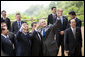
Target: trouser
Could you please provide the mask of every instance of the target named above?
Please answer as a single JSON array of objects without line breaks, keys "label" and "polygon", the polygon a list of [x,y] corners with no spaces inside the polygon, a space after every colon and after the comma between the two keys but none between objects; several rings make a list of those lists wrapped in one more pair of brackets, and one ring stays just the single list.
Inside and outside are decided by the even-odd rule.
[{"label": "trouser", "polygon": [[74,51],[69,51],[68,56],[82,56],[81,49],[80,47],[76,47]]},{"label": "trouser", "polygon": [[61,55],[64,56],[64,36],[60,36],[56,38],[58,46],[58,49],[57,54],[59,52],[59,48],[61,45]]}]

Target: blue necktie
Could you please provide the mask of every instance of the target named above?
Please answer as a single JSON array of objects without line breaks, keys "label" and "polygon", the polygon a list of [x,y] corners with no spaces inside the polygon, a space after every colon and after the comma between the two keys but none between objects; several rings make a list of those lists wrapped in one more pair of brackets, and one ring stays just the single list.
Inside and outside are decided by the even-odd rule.
[{"label": "blue necktie", "polygon": [[43,38],[45,38],[45,29],[43,29]]},{"label": "blue necktie", "polygon": [[18,22],[18,26],[19,30],[21,26],[20,23],[21,22]]}]

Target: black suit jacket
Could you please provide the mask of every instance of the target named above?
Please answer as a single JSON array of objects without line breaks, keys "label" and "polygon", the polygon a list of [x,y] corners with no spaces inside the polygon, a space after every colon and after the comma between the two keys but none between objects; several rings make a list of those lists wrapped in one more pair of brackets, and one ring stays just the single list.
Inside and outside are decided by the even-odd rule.
[{"label": "black suit jacket", "polygon": [[[62,16],[63,20],[63,25],[60,20],[60,25],[59,23],[60,27],[58,29],[57,27],[55,34],[56,32],[56,38],[59,38],[63,37],[65,35],[60,35],[60,31],[65,31],[63,30],[67,29],[68,19],[64,16]],[[59,39],[57,39],[57,40],[58,40]]]},{"label": "black suit jacket", "polygon": [[[33,36],[33,38],[31,40],[32,41],[32,47],[31,48],[32,48],[32,56],[42,56],[42,37],[41,34],[39,32],[36,32],[36,35],[35,36]],[[38,33],[40,35],[40,38],[39,38]],[[41,39],[40,39],[41,38]]]},{"label": "black suit jacket", "polygon": [[9,37],[11,41],[14,46],[13,51],[14,49],[14,55],[16,54],[16,50],[15,52],[16,46],[14,45],[16,45],[15,41],[15,37],[14,33],[10,32],[8,32]]},{"label": "black suit jacket", "polygon": [[15,44],[15,37],[14,33],[10,32],[8,32],[9,37],[13,44]]},{"label": "black suit jacket", "polygon": [[[17,33],[19,29],[18,26],[17,21],[16,21],[12,23],[12,31],[15,35]],[[26,23],[23,21],[21,21],[21,24]]]},{"label": "black suit jacket", "polygon": [[65,16],[61,16],[63,17],[63,25],[60,21],[60,27],[58,31],[60,32],[61,31],[65,30],[67,28],[68,20]]},{"label": "black suit jacket", "polygon": [[11,30],[11,23],[9,18],[6,18],[5,21],[2,17],[1,20],[1,22],[6,22],[8,30],[12,31]]},{"label": "black suit jacket", "polygon": [[66,29],[65,31],[64,42],[65,50],[69,50],[69,52],[74,53],[75,49],[76,46],[78,49],[79,50],[81,50],[82,44],[82,38],[81,33],[81,29],[77,27],[76,30],[76,37],[75,39],[72,31],[71,28]]},{"label": "black suit jacket", "polygon": [[[82,22],[80,19],[76,18],[75,20],[76,22],[76,26],[81,28]],[[70,24],[70,20],[69,19],[68,26],[67,25],[68,29],[70,26],[69,22]]]},{"label": "black suit jacket", "polygon": [[[53,15],[51,14],[49,15],[48,16],[47,25],[55,23],[56,19],[53,19]],[[57,19],[57,15],[56,13],[56,17]]]},{"label": "black suit jacket", "polygon": [[10,39],[9,40],[5,38],[5,37],[1,35],[1,48],[4,53],[10,56],[13,56],[14,55],[12,42],[9,41]]}]

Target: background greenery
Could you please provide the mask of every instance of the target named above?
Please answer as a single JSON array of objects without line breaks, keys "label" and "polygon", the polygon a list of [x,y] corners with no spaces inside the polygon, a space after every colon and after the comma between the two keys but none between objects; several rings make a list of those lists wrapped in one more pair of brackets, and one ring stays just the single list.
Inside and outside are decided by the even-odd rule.
[{"label": "background greenery", "polygon": [[[76,16],[81,20],[82,20],[82,25],[84,25],[84,1],[51,1],[51,2],[48,6],[38,5],[30,5],[32,6],[28,7],[27,11],[26,9],[25,12],[21,13],[22,17],[22,21],[24,19],[31,19],[32,16],[35,20],[34,21],[39,21],[40,18],[45,18],[49,17],[48,16],[51,12],[51,7],[55,6],[57,8],[62,8],[64,12],[63,11],[63,15],[68,15],[69,12],[73,10],[78,14],[81,14]],[[16,20],[15,17],[15,15],[16,13],[12,14],[8,14],[7,16],[11,19],[9,20]],[[26,21],[29,25],[30,27],[31,22],[32,21]],[[67,18],[70,19],[70,17]],[[41,0],[41,2],[42,2],[42,1]],[[38,19],[39,20],[37,20],[37,19]],[[46,20],[47,20],[48,19],[46,19]]]}]

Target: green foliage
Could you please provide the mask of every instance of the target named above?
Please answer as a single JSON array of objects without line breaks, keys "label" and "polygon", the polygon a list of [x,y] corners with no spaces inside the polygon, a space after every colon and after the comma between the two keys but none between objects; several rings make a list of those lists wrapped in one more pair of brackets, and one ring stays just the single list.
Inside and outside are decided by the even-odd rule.
[{"label": "green foliage", "polygon": [[[38,22],[40,18],[45,18],[49,17],[48,16],[51,12],[51,7],[56,6],[54,7],[61,8],[63,9],[63,15],[69,15],[67,14],[71,11],[75,11],[77,14],[81,14],[82,12],[83,15],[79,15],[77,16],[81,21],[82,19],[82,24],[84,24],[84,6],[84,1],[52,1],[48,6],[38,5],[32,5],[29,7],[28,8],[24,13],[21,13],[22,19],[31,19],[32,16],[35,20],[33,21]],[[9,20],[15,20],[16,18],[15,17],[15,13],[14,14],[10,14],[7,16],[11,19]],[[30,27],[31,22],[30,21],[26,21],[29,25]],[[71,17],[68,17],[68,21],[70,18]],[[37,19],[38,19],[38,20],[37,21]],[[46,19],[46,20],[47,20],[48,19]]]}]

